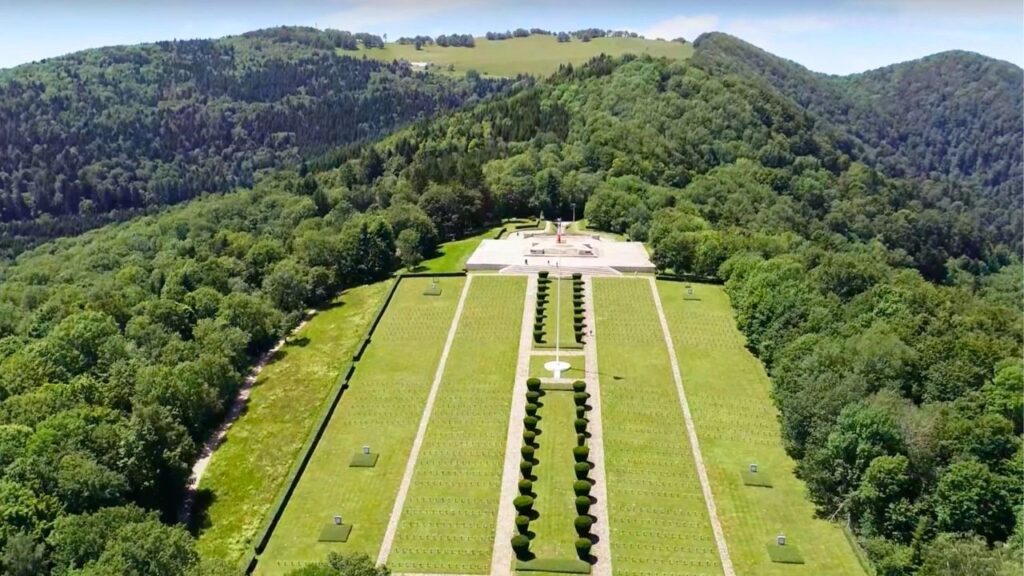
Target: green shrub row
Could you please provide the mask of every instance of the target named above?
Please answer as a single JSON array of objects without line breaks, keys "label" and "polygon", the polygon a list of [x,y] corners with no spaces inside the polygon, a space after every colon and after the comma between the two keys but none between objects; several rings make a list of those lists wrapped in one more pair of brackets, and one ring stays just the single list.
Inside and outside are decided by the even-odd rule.
[{"label": "green shrub row", "polygon": [[574,422],[574,427],[577,433],[577,446],[573,447],[574,469],[576,479],[573,484],[573,489],[575,496],[574,504],[578,515],[573,523],[579,537],[575,542],[575,547],[580,560],[589,562],[592,548],[591,533],[594,520],[589,514],[592,502],[591,495],[593,484],[589,478],[590,471],[593,467],[593,463],[589,461],[590,450],[586,443],[586,432],[590,421],[586,416],[590,395],[586,391],[586,381],[578,380],[573,383],[573,395],[576,406],[576,418]]},{"label": "green shrub row", "polygon": [[573,279],[574,332],[576,343],[584,343],[584,331],[585,327],[584,318],[585,317],[583,292],[584,290],[584,283],[580,274],[574,272]]},{"label": "green shrub row", "polygon": [[[527,379],[525,393],[527,401],[525,408],[526,415],[524,419],[523,443],[520,449],[521,454],[520,469],[522,476],[518,483],[518,496],[512,501],[517,513],[515,520],[516,532],[511,541],[512,547],[518,559],[526,559],[529,555],[530,540],[528,536],[529,531],[530,517],[534,504],[533,491],[533,482],[529,479],[535,462],[537,426],[539,419],[536,412],[540,409],[539,400],[542,394],[540,379],[532,377]],[[539,342],[543,335],[543,330],[535,330],[535,339]],[[542,315],[542,306],[538,301],[538,316]]]},{"label": "green shrub row", "polygon": [[535,320],[533,331],[533,338],[535,343],[542,343],[545,337],[544,318],[546,314],[546,307],[550,280],[547,271],[538,272],[538,279],[536,299]]}]

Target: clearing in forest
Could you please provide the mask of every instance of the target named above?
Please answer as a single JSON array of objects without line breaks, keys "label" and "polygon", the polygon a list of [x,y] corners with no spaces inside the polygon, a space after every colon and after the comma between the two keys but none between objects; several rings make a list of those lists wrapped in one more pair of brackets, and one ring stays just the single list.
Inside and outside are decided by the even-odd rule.
[{"label": "clearing in forest", "polygon": [[[529,555],[544,565],[578,569],[576,521],[583,511],[574,491],[578,413],[571,380],[585,380],[593,395],[582,407],[597,434],[588,477],[595,482],[589,512],[600,539],[588,556],[594,575],[682,574],[714,576],[734,574],[863,576],[863,569],[839,526],[817,519],[783,449],[767,377],[760,363],[746,350],[722,287],[659,281],[650,276],[586,277],[587,309],[574,317],[571,282],[565,280],[562,316],[551,304],[537,317],[532,278],[514,273],[439,278],[440,295],[428,296],[434,278],[403,278],[256,567],[259,574],[282,574],[336,552],[370,554],[401,574],[511,574],[516,566],[511,549],[514,488],[509,466],[519,475],[523,412],[528,406],[514,397],[529,375],[542,378],[534,412],[539,418],[528,478],[533,480]],[[297,451],[299,422],[309,423],[351,352],[356,338],[332,340],[325,333],[345,334],[366,323],[365,305],[383,292],[383,285],[348,294],[350,307],[366,299],[362,307],[331,309],[314,319],[267,369],[263,387],[284,377],[278,370],[288,367],[291,385],[264,389],[260,409],[283,411],[282,402],[305,407],[273,427],[265,415],[246,425],[260,424],[261,436],[233,435],[208,480],[220,487],[209,513],[215,521],[201,542],[209,554],[231,559],[244,555]],[[572,322],[583,321],[584,347],[562,351],[573,368],[555,383],[542,365],[555,355],[531,339],[538,322],[547,334],[559,320],[574,345]],[[772,563],[768,544],[782,533],[799,564]],[[225,461],[254,476],[248,493],[233,494]],[[322,542],[322,532],[348,532],[332,526],[335,514],[352,528],[344,542]],[[233,453],[259,440],[261,456],[239,465]],[[371,447],[372,468],[350,467],[365,445]],[[290,448],[278,448],[267,435],[277,432],[290,439]],[[270,463],[265,456],[271,449],[282,460]],[[342,356],[334,363],[323,360],[332,351]],[[238,517],[219,523],[229,511]],[[684,393],[691,417],[682,409]]]},{"label": "clearing in forest", "polygon": [[[472,69],[489,76],[515,76],[519,74],[548,75],[556,72],[562,64],[580,65],[601,54],[616,56],[628,53],[639,55],[644,54],[681,60],[689,58],[693,53],[692,44],[636,38],[596,38],[586,43],[574,38],[571,42],[559,43],[554,36],[534,35],[530,37],[491,41],[476,37],[474,48],[427,45],[418,50],[412,45],[386,44],[384,48],[360,48],[360,52],[371,58],[390,62],[397,59],[432,65],[437,71],[463,74]],[[339,50],[343,56],[352,53]]]}]

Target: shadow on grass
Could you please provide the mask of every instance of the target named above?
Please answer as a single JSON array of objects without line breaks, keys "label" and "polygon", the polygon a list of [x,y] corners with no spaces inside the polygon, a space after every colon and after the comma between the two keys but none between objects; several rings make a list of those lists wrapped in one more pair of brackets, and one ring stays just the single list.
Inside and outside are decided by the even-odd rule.
[{"label": "shadow on grass", "polygon": [[302,337],[296,338],[288,340],[286,346],[289,347],[304,347],[308,345],[310,341],[309,337],[304,336]]},{"label": "shadow on grass", "polygon": [[190,522],[186,527],[193,536],[197,536],[202,531],[208,529],[213,525],[209,515],[209,509],[216,500],[216,496],[210,489],[198,489],[195,494]]}]

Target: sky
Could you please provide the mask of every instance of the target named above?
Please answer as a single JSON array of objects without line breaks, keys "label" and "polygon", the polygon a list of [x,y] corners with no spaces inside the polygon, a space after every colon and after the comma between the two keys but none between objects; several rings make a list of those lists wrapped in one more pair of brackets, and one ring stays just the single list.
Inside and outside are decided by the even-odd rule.
[{"label": "sky", "polygon": [[700,2],[681,0],[222,0],[0,0],[0,69],[93,47],[174,39],[211,38],[279,25],[304,25],[374,33],[394,39],[402,35],[464,33],[481,35],[488,31],[538,27],[556,31],[595,27],[631,30],[651,38],[693,38],[706,31],[724,31],[819,72],[845,75],[952,49],[969,50],[1024,66],[1024,2],[1017,0],[725,0]]}]

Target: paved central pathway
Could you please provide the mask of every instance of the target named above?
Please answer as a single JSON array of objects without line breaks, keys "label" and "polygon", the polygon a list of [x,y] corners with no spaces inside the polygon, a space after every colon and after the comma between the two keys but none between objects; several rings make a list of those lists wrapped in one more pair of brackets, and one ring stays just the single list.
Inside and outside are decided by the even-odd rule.
[{"label": "paved central pathway", "polygon": [[527,279],[527,288],[523,306],[520,343],[508,428],[500,498],[492,553],[491,576],[504,576],[512,573],[513,559],[511,540],[515,532],[514,522],[516,514],[513,504],[513,500],[518,491],[520,453],[524,423],[527,387],[525,382],[529,377],[532,342],[532,334],[534,305],[537,289],[537,275],[529,275]]},{"label": "paved central pathway", "polygon": [[472,275],[467,275],[463,288],[443,349],[416,435],[403,475],[399,489],[381,545],[376,564],[381,565],[387,562],[394,540],[415,469],[419,454],[444,372],[448,356],[456,333],[473,277]]},{"label": "paved central pathway", "polygon": [[593,576],[609,576],[613,573],[611,552],[607,488],[604,460],[603,431],[597,348],[597,339],[595,305],[593,294],[593,277],[584,276],[585,325],[589,330],[589,336],[585,338],[585,378],[592,408],[588,415],[589,423],[588,430],[591,435],[588,441],[591,459],[595,466],[590,474],[593,481],[592,493],[596,501],[590,510],[597,520],[591,529],[598,538],[593,553],[597,559],[592,571]]},{"label": "paved central pathway", "polygon": [[717,514],[717,510],[700,447],[698,438],[684,389],[676,354],[660,297],[654,277],[649,278],[654,300],[668,351],[674,379],[685,422],[686,428],[702,491],[708,512],[722,566],[725,576],[735,576],[735,571],[733,567],[722,527]]}]

